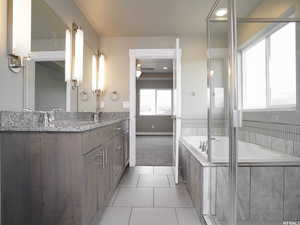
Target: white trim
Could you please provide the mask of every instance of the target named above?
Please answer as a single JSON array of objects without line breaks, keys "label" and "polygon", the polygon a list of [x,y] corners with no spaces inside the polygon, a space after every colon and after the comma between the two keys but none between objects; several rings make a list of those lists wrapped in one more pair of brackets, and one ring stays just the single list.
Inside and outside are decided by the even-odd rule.
[{"label": "white trim", "polygon": [[181,69],[181,49],[175,50],[177,49],[129,49],[130,66],[129,71],[130,76],[129,79],[129,100],[130,108],[129,106],[130,116],[130,161],[130,167],[134,167],[136,164],[136,60],[139,59],[176,59],[176,55],[180,55],[180,60],[178,63]]},{"label": "white trim", "polygon": [[65,59],[65,51],[36,51],[31,53],[31,59],[37,62],[48,61],[64,61]]},{"label": "white trim", "polygon": [[173,136],[173,132],[136,132],[136,136]]},{"label": "white trim", "polygon": [[151,81],[155,80],[153,81],[158,80],[173,80],[173,78],[168,78],[164,77],[166,78],[160,77],[162,78],[156,77],[158,78],[151,77],[153,78],[149,77],[143,78],[144,77],[140,78],[139,77],[139,81]]}]

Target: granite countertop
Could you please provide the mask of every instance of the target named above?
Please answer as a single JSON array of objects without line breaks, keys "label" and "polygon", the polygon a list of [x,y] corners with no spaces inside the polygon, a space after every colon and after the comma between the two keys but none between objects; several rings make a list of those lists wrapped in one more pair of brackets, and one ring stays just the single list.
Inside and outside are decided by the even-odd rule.
[{"label": "granite countertop", "polygon": [[66,113],[55,115],[59,119],[54,121],[51,125],[45,127],[39,121],[41,116],[36,116],[37,113],[30,113],[8,112],[2,112],[0,115],[3,117],[1,118],[2,122],[0,128],[0,132],[84,132],[95,129],[107,126],[124,121],[129,119],[129,114],[113,113],[106,113],[101,116],[98,122],[90,120],[92,114],[86,113]]},{"label": "granite countertop", "polygon": [[55,121],[52,126],[44,127],[45,126],[37,127],[39,126],[33,127],[0,127],[0,132],[7,132],[5,131],[12,132],[12,131],[19,132],[83,132],[111,125],[128,119],[129,118],[120,118],[116,119],[110,119],[97,122],[89,121]]}]

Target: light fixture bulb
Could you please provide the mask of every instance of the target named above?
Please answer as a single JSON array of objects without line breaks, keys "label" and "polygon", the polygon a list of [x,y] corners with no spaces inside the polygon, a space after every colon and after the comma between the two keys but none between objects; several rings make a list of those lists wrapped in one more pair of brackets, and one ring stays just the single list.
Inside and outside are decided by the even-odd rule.
[{"label": "light fixture bulb", "polygon": [[98,89],[102,92],[104,91],[105,83],[105,57],[102,53],[99,57],[99,67],[98,74],[99,72],[98,79]]},{"label": "light fixture bulb", "polygon": [[137,79],[140,79],[138,78],[142,75],[142,71],[138,70],[137,69],[136,74]]},{"label": "light fixture bulb", "polygon": [[71,81],[72,59],[72,43],[71,32],[68,28],[66,31],[65,44],[65,81],[67,82]]},{"label": "light fixture bulb", "polygon": [[94,93],[97,89],[97,71],[98,73],[97,68],[97,59],[96,55],[93,55],[92,60],[92,90]]},{"label": "light fixture bulb", "polygon": [[227,15],[228,10],[226,9],[228,8],[221,8],[217,10],[215,14],[217,17],[222,17],[226,15]]},{"label": "light fixture bulb", "polygon": [[164,65],[163,69],[166,70],[169,68],[165,66]]},{"label": "light fixture bulb", "polygon": [[84,34],[82,29],[78,28],[76,31],[75,36],[75,61],[73,79],[77,82],[77,86],[79,86],[79,83],[81,83],[83,79],[83,67],[84,49]]}]

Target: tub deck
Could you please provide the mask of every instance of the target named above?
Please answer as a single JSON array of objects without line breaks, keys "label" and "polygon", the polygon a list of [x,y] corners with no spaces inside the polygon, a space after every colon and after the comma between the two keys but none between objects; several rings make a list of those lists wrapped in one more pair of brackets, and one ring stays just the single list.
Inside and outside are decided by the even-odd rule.
[{"label": "tub deck", "polygon": [[[300,166],[300,157],[289,155],[285,153],[276,152],[272,150],[266,148],[255,144],[238,141],[238,165],[241,166]],[[207,138],[203,136],[188,136],[184,137],[181,137],[180,141],[185,147],[189,149],[196,159],[204,166],[223,166],[228,164],[229,160],[228,155],[229,151],[229,147],[228,138],[224,137],[217,137],[212,143],[212,158],[211,162],[208,162],[208,157],[206,152],[202,152],[199,146],[201,141],[205,141]]]}]

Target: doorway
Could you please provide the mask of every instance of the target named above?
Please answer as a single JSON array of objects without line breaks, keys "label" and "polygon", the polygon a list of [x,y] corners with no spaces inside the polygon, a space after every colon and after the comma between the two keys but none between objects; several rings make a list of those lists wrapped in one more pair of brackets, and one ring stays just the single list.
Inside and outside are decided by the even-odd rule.
[{"label": "doorway", "polygon": [[181,50],[179,47],[179,39],[176,39],[176,48],[172,49],[129,49],[130,63],[130,81],[129,85],[130,95],[130,167],[136,167],[136,143],[136,116],[137,110],[136,97],[136,81],[138,69],[137,68],[137,60],[162,59],[167,59],[172,60],[173,69],[173,73],[172,106],[172,116],[171,116],[173,124],[173,141],[172,148],[173,146],[172,157],[172,168],[174,175],[175,179],[175,183],[178,183],[179,140],[181,133]]},{"label": "doorway", "polygon": [[169,59],[137,59],[136,62],[137,73],[136,84],[136,166],[172,166],[173,159],[173,121],[172,117],[173,93],[173,60]]}]

